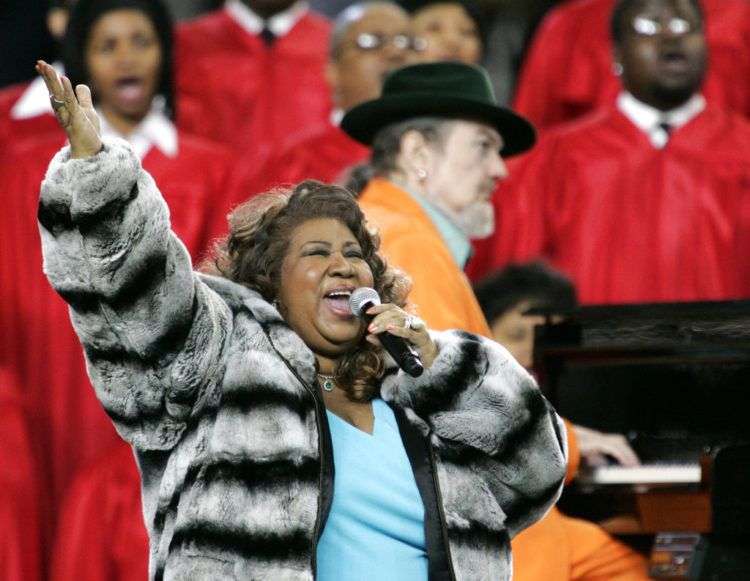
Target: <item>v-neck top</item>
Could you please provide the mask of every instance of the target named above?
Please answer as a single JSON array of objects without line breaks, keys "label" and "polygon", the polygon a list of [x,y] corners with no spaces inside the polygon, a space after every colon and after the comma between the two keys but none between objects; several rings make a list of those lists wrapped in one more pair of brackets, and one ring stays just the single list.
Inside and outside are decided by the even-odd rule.
[{"label": "v-neck top", "polygon": [[317,580],[322,581],[411,581],[428,580],[428,568],[424,528],[424,506],[404,447],[393,411],[381,398],[372,401],[374,418],[373,433],[368,434],[328,411],[335,469],[333,501],[317,550]]}]

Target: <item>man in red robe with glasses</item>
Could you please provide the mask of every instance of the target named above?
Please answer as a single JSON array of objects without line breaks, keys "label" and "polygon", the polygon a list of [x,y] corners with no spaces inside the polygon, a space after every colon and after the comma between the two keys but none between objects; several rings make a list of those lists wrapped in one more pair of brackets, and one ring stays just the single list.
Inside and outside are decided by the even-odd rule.
[{"label": "man in red robe with glasses", "polygon": [[[524,62],[518,82],[513,108],[530,118],[537,128],[543,130],[579,117],[595,109],[612,104],[623,87],[612,62],[612,40],[607,27],[616,0],[571,0],[552,10],[545,19],[536,33]],[[750,3],[745,0],[701,0],[700,4],[705,16],[705,33],[708,45],[709,68],[702,92],[709,103],[732,109],[750,117]]]},{"label": "man in red robe with glasses", "polygon": [[707,50],[701,11],[695,0],[620,0],[613,14],[616,65],[622,68],[623,89],[614,104],[574,124],[549,132],[534,151],[520,161],[494,198],[499,227],[492,238],[479,244],[471,272],[474,277],[507,263],[541,256],[573,279],[583,303],[613,303],[718,300],[750,297],[750,152],[750,123],[744,118],[707,102],[700,90],[706,68]]},{"label": "man in red robe with glasses", "polygon": [[415,51],[415,42],[410,33],[410,18],[404,10],[392,2],[381,1],[351,5],[336,18],[330,44],[326,74],[335,106],[328,123],[302,135],[295,135],[266,166],[257,168],[244,163],[238,164],[247,171],[249,185],[246,190],[262,191],[281,184],[291,184],[310,178],[330,183],[335,182],[344,183],[348,169],[369,158],[369,149],[351,138],[339,128],[339,122],[345,112],[356,105],[379,96],[383,80],[386,74],[412,61]]}]

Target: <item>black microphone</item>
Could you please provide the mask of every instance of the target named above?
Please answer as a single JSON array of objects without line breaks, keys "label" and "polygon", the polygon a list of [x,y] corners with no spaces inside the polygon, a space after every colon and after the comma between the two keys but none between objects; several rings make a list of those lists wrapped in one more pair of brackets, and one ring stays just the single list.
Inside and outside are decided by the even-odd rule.
[{"label": "black microphone", "polygon": [[[418,354],[410,344],[403,338],[385,332],[378,335],[380,342],[401,369],[413,377],[418,377],[423,373],[424,368]],[[353,291],[349,300],[350,310],[355,316],[364,320],[369,324],[374,317],[366,313],[370,308],[381,304],[380,297],[374,289],[367,287],[360,287]]]}]

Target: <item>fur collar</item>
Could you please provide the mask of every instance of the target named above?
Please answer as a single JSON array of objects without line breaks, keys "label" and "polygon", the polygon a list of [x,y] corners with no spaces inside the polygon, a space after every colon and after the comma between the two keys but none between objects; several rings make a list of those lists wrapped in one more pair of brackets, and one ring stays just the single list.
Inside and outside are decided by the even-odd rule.
[{"label": "fur collar", "polygon": [[315,383],[317,366],[315,358],[313,353],[296,333],[292,331],[276,308],[262,297],[258,292],[224,278],[205,274],[199,274],[201,279],[224,299],[232,311],[236,312],[247,309],[265,332],[275,351],[279,354],[291,365],[302,380],[310,386]]}]

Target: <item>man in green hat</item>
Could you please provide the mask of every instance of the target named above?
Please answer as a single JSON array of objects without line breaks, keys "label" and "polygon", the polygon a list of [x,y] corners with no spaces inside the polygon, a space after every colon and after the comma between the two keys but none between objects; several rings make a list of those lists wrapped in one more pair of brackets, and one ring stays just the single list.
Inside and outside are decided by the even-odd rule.
[{"label": "man in green hat", "polygon": [[535,136],[532,126],[513,112],[497,105],[489,79],[481,68],[459,63],[441,62],[408,66],[393,72],[386,80],[380,97],[349,109],[340,126],[353,138],[372,147],[371,167],[375,176],[362,193],[360,202],[369,219],[379,229],[383,251],[392,263],[406,271],[414,281],[411,297],[420,315],[435,329],[460,328],[490,337],[491,333],[462,270],[471,253],[470,239],[490,236],[494,225],[490,196],[498,181],[508,175],[502,157],[524,152],[534,144]]}]

